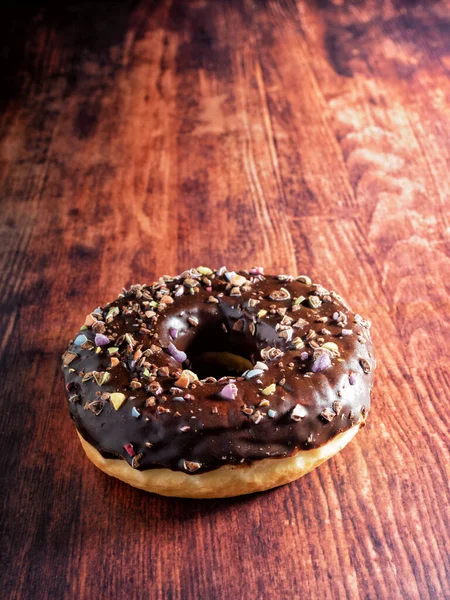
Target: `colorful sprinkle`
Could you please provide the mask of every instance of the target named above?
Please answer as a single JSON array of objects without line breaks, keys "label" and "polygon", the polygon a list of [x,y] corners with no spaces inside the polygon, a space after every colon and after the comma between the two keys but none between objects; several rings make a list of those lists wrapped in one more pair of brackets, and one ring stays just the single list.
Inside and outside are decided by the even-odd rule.
[{"label": "colorful sprinkle", "polygon": [[238,390],[237,386],[233,383],[229,383],[220,391],[218,395],[223,399],[228,400],[234,400],[238,394]]},{"label": "colorful sprinkle", "polygon": [[190,472],[194,472],[201,468],[201,463],[193,461],[183,460],[183,465],[185,469],[186,470]]},{"label": "colorful sprinkle", "polygon": [[108,312],[106,318],[107,319],[113,318],[119,314],[119,309],[116,305],[115,307],[111,307]]},{"label": "colorful sprinkle", "polygon": [[302,361],[306,361],[307,360],[309,356],[308,352],[305,351],[300,354],[300,358]]},{"label": "colorful sprinkle", "polygon": [[109,372],[105,371],[103,372],[93,372],[93,377],[97,384],[100,386],[104,385],[110,378],[111,376]]},{"label": "colorful sprinkle", "polygon": [[236,274],[235,274],[231,277],[230,282],[233,286],[242,287],[246,282],[247,284],[247,279],[243,276]]},{"label": "colorful sprinkle", "polygon": [[291,419],[297,422],[306,417],[308,413],[307,412],[306,408],[300,404],[297,404],[294,408],[291,413]]},{"label": "colorful sprinkle", "polygon": [[190,380],[187,374],[183,371],[180,377],[176,380],[175,385],[179,387],[180,388],[186,388],[190,385]]},{"label": "colorful sprinkle", "polygon": [[86,327],[90,327],[91,326],[98,321],[92,313],[86,316],[84,324]]},{"label": "colorful sprinkle", "polygon": [[100,347],[101,346],[107,345],[110,341],[108,337],[102,334],[97,333],[95,336],[95,345]]},{"label": "colorful sprinkle", "polygon": [[210,268],[201,266],[197,268],[197,270],[198,272],[205,276],[208,276],[213,274],[213,272]]},{"label": "colorful sprinkle", "polygon": [[174,344],[170,342],[167,348],[168,353],[177,361],[181,363],[183,363],[187,358],[187,354],[182,351],[178,350]]},{"label": "colorful sprinkle", "polygon": [[246,379],[250,379],[258,376],[263,374],[264,371],[260,369],[253,369],[249,371],[247,371],[245,377]]},{"label": "colorful sprinkle", "polygon": [[138,418],[142,415],[141,414],[136,408],[137,407],[133,407],[131,413],[133,417]]},{"label": "colorful sprinkle", "polygon": [[122,406],[126,399],[126,398],[125,394],[117,392],[111,393],[110,400],[115,410],[119,410],[121,406]]},{"label": "colorful sprinkle", "polygon": [[301,337],[296,337],[292,340],[291,344],[294,349],[299,350],[304,347],[304,343]]},{"label": "colorful sprinkle", "polygon": [[317,373],[323,371],[331,366],[331,360],[329,354],[325,352],[321,353],[320,353],[314,361],[312,365],[311,369],[313,373]]},{"label": "colorful sprinkle", "polygon": [[88,341],[87,337],[83,334],[81,334],[76,337],[74,341],[74,345],[79,346],[81,346]]},{"label": "colorful sprinkle", "polygon": [[249,274],[254,275],[263,275],[264,273],[264,268],[262,267],[253,267],[249,270]]},{"label": "colorful sprinkle", "polygon": [[262,394],[267,396],[273,394],[276,390],[276,384],[272,383],[274,384],[271,384],[262,390],[261,391]]},{"label": "colorful sprinkle", "polygon": [[131,457],[133,457],[135,455],[135,451],[132,444],[130,443],[128,443],[124,445],[124,448],[129,455]]},{"label": "colorful sprinkle", "polygon": [[323,344],[322,343],[322,348],[327,349],[334,353],[334,354],[339,355],[339,350],[337,345],[333,342],[327,342]]},{"label": "colorful sprinkle", "polygon": [[349,381],[350,385],[355,385],[357,381],[357,379],[354,373],[351,373],[349,376]]}]

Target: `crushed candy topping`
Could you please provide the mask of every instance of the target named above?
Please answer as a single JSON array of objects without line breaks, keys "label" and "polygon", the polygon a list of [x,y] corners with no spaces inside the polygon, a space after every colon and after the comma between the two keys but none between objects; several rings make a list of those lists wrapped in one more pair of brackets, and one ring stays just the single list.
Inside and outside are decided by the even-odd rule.
[{"label": "crushed candy topping", "polygon": [[[62,357],[69,409],[78,428],[92,439],[100,452],[119,457],[126,451],[134,468],[168,467],[188,474],[218,468],[222,463],[238,464],[249,459],[266,458],[268,443],[278,449],[269,456],[288,456],[297,448],[309,449],[322,446],[338,432],[365,420],[369,409],[370,391],[375,367],[369,330],[370,322],[351,312],[340,296],[303,275],[294,278],[291,274],[265,275],[263,267],[237,271],[200,266],[185,271],[177,276],[164,275],[150,285],[135,284],[121,292],[115,301],[90,313]],[[209,354],[223,354],[223,365],[208,373]],[[124,423],[126,435],[112,438],[109,425]],[[205,367],[199,358],[204,337]],[[128,409],[116,414],[129,399]],[[210,441],[214,444],[214,452],[208,453]],[[185,460],[186,454],[197,460]]]},{"label": "crushed candy topping", "polygon": [[229,400],[234,400],[238,394],[238,390],[237,386],[233,383],[228,383],[230,384],[225,385],[219,393],[219,395],[222,399]]},{"label": "crushed candy topping", "polygon": [[112,393],[111,392],[110,401],[113,406],[115,410],[119,410],[121,406],[122,406],[126,399],[126,398],[125,394],[116,392]]},{"label": "crushed candy topping", "polygon": [[315,359],[312,365],[311,369],[313,373],[317,373],[325,370],[331,366],[331,360],[329,354],[325,352],[321,352]]}]

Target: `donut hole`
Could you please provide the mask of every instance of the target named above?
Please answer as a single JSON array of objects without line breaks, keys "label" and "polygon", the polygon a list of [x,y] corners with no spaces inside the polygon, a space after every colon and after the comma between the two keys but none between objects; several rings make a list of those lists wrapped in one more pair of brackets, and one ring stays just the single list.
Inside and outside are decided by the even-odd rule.
[{"label": "donut hole", "polygon": [[185,351],[190,365],[190,369],[194,371],[200,379],[211,377],[219,378],[225,376],[238,376],[253,366],[257,352],[255,342],[242,332],[226,331],[222,324],[218,324],[201,329],[197,332],[195,337]]}]

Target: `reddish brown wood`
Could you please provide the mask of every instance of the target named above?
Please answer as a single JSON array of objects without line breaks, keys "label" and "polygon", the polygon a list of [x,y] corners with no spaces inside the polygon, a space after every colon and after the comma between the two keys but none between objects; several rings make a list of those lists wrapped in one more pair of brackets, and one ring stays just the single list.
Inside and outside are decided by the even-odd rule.
[{"label": "reddish brown wood", "polygon": [[[2,9],[3,76],[0,139],[1,253],[0,258],[2,397],[2,598],[328,599],[409,598],[450,598],[449,408],[450,290],[450,102],[450,12],[447,3],[398,0],[349,2],[335,0],[196,2],[53,2]],[[373,411],[366,427],[342,453],[299,482],[265,494],[233,500],[206,502],[161,499],[132,489],[98,472],[84,457],[67,416],[59,368],[59,354],[89,308],[112,299],[122,286],[203,263],[236,267],[263,263],[269,272],[305,272],[348,297],[355,308],[371,318],[379,363]]]}]

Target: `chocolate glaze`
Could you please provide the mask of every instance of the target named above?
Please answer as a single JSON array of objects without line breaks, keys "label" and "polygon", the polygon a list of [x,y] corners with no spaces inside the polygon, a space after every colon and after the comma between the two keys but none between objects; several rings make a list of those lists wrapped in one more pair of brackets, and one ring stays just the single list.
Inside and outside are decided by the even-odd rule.
[{"label": "chocolate glaze", "polygon": [[[124,459],[137,469],[164,467],[191,473],[200,473],[228,464],[238,464],[270,457],[288,457],[297,450],[320,447],[336,435],[365,420],[368,412],[375,364],[368,323],[350,311],[339,296],[304,278],[262,275],[260,269],[238,272],[245,280],[223,269],[213,272],[199,267],[174,278],[163,277],[154,286],[133,286],[113,302],[91,314],[63,357],[63,368],[70,414],[82,436],[106,457]],[[228,351],[265,364],[269,368],[251,379],[240,376],[226,377],[217,381],[194,381],[186,388],[176,386],[183,369],[189,368],[189,359],[201,351]],[[171,343],[189,356],[183,366],[167,351]],[[219,393],[232,381],[238,390],[234,399],[223,399]],[[110,395],[119,391],[127,397],[119,409],[115,411]],[[96,331],[111,341],[102,347],[95,345]],[[273,349],[273,359],[266,356],[269,348]],[[111,356],[108,348],[120,348]],[[100,344],[106,340],[97,336]]]}]

